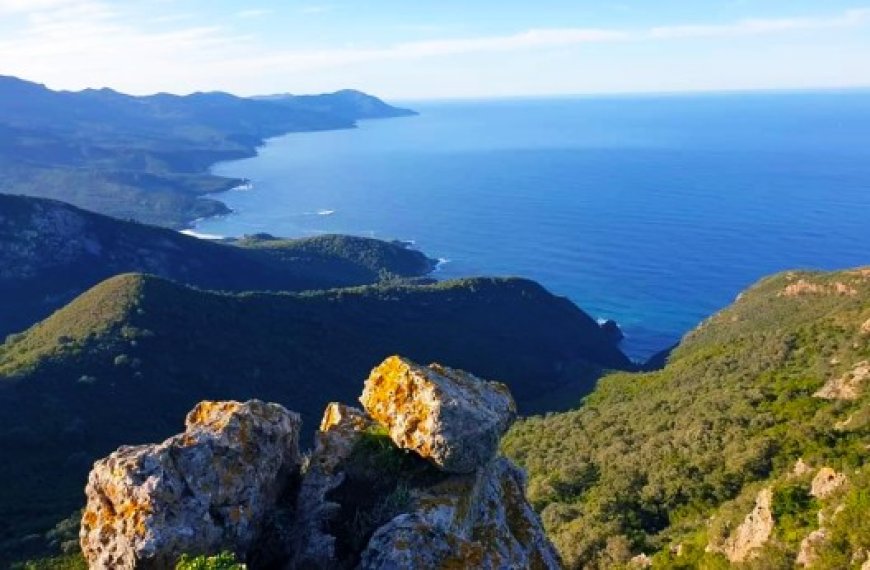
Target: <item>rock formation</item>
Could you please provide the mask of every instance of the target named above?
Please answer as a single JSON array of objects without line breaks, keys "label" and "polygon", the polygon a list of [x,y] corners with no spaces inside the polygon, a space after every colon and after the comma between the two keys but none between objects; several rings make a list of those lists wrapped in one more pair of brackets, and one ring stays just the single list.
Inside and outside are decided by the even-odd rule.
[{"label": "rock formation", "polygon": [[507,387],[501,383],[484,381],[464,372],[436,365],[424,368],[400,357],[389,358],[373,370],[367,381],[360,400],[370,416],[388,429],[391,438],[400,448],[413,450],[445,471],[456,473],[470,473],[486,464],[495,455],[501,436],[515,419],[516,407]]},{"label": "rock formation", "polygon": [[765,488],[758,493],[754,507],[744,520],[727,539],[721,548],[708,548],[708,550],[719,550],[733,563],[742,562],[752,557],[754,551],[764,545],[768,540],[774,528],[774,520],[771,507],[772,497],[772,492],[770,488]]},{"label": "rock formation", "polygon": [[[361,398],[366,412],[334,402],[327,407],[309,460],[300,467],[297,439],[300,417],[278,405],[259,402],[202,402],[188,415],[186,431],[156,446],[123,447],[94,466],[87,488],[88,504],[81,530],[81,545],[91,568],[170,569],[181,553],[206,554],[229,550],[256,568],[263,555],[257,550],[270,543],[269,566],[292,569],[559,568],[559,559],[525,497],[525,476],[521,470],[497,454],[499,439],[516,416],[513,401],[505,386],[436,364],[425,368],[401,357],[391,357],[372,371]],[[278,530],[275,526],[278,496],[291,496],[289,521]],[[276,566],[274,552],[281,552],[280,564]]]},{"label": "rock formation", "polygon": [[846,483],[847,479],[845,474],[839,473],[829,467],[822,467],[813,479],[811,486],[810,494],[816,498],[823,499],[829,496]]},{"label": "rock formation", "polygon": [[87,506],[83,515],[80,537],[83,552],[91,568],[110,569],[171,568],[180,554],[187,552],[202,553],[223,550],[245,553],[257,538],[262,521],[282,490],[288,476],[299,464],[298,435],[301,423],[299,416],[279,406],[254,400],[243,404],[236,402],[202,402],[187,415],[185,432],[157,445],[123,447],[94,465],[86,488]]},{"label": "rock formation", "polygon": [[862,392],[863,385],[870,377],[870,361],[862,361],[854,366],[851,371],[840,377],[831,379],[820,389],[814,395],[814,397],[832,400],[855,400],[859,398]]}]

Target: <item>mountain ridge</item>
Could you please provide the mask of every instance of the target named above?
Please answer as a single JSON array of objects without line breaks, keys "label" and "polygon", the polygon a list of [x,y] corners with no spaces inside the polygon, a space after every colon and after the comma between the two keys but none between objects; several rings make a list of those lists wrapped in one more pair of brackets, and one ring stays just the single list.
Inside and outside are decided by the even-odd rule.
[{"label": "mountain ridge", "polygon": [[7,76],[0,76],[0,98],[5,102],[0,111],[0,158],[1,192],[60,199],[97,212],[180,229],[198,218],[229,213],[229,208],[209,195],[239,186],[244,180],[213,175],[208,169],[217,162],[254,156],[266,139],[288,133],[356,127],[356,120],[412,116],[414,111],[393,107],[368,94],[346,90],[315,96],[299,96],[269,100],[239,97],[226,93],[196,93],[184,96],[162,93],[138,98],[108,89],[73,91],[50,91],[46,86]]},{"label": "mountain ridge", "polygon": [[263,234],[235,240],[216,242],[194,238],[168,229],[115,219],[83,210],[65,203],[43,199],[0,194],[0,294],[16,302],[0,305],[0,337],[23,330],[97,283],[119,273],[147,272],[206,289],[231,290],[287,290],[324,289],[374,283],[382,279],[423,277],[435,267],[435,261],[401,244],[359,237],[326,235],[287,241]]}]

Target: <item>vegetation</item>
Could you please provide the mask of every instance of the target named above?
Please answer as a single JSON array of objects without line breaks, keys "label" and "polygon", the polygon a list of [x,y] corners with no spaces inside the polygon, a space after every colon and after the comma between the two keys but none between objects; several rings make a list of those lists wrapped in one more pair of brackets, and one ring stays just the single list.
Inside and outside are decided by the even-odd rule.
[{"label": "vegetation", "polygon": [[214,556],[201,556],[193,557],[185,554],[178,562],[176,566],[176,570],[245,570],[246,566],[238,561],[232,553],[225,552]]},{"label": "vegetation", "polygon": [[[653,555],[656,568],[727,568],[724,557],[704,550],[727,536],[752,508],[757,491],[766,485],[774,489],[775,537],[751,567],[764,568],[792,567],[802,538],[817,527],[819,509],[832,513],[843,507],[826,527],[831,535],[818,568],[848,568],[870,545],[867,450],[870,441],[870,408],[867,388],[857,400],[823,400],[812,395],[829,380],[844,377],[870,355],[870,270],[833,273],[788,273],[766,279],[742,295],[737,302],[693,330],[672,354],[664,370],[642,374],[617,373],[604,378],[578,410],[519,421],[503,442],[505,452],[529,470],[529,495],[569,568],[613,568],[641,552]],[[808,495],[809,479],[789,475],[798,457],[816,468],[826,465],[850,475],[849,494],[819,501]]]},{"label": "vegetation", "polygon": [[309,97],[282,96],[263,99],[240,98],[224,93],[198,93],[183,97],[166,94],[135,98],[107,89],[76,92],[54,92],[44,86],[0,75],[0,174],[3,192],[58,199],[116,217],[178,228],[184,227],[199,217],[230,212],[222,203],[203,196],[237,186],[245,181],[214,176],[207,171],[214,162],[252,156],[267,138],[291,132],[351,128],[357,119],[405,116],[413,112],[392,107],[371,96],[352,91]]},{"label": "vegetation", "polygon": [[233,291],[254,290],[298,291],[370,284],[387,279],[415,278],[427,274],[434,266],[434,262],[421,253],[399,244],[366,238],[331,235],[292,240],[283,240],[261,235],[230,242],[215,243],[186,236],[170,230],[118,220],[84,211],[63,203],[19,196],[0,196],[0,295],[6,302],[0,305],[0,337],[25,329],[106,278],[125,272],[146,272],[202,288]]},{"label": "vegetation", "polygon": [[7,460],[0,464],[0,552],[20,551],[23,536],[44,532],[82,505],[82,486],[93,461],[121,445],[159,441],[179,431],[179,420],[200,399],[265,399],[301,412],[306,428],[303,443],[315,428],[327,401],[353,401],[372,366],[396,352],[422,362],[440,361],[509,384],[523,412],[552,409],[547,394],[577,393],[575,401],[559,398],[559,404],[568,407],[591,389],[602,368],[628,368],[632,366],[597,323],[567,300],[553,296],[533,282],[516,279],[471,279],[421,285],[391,283],[318,292],[225,294],[202,292],[154,277],[127,274],[103,282],[25,333],[13,336],[0,347],[0,444]]}]

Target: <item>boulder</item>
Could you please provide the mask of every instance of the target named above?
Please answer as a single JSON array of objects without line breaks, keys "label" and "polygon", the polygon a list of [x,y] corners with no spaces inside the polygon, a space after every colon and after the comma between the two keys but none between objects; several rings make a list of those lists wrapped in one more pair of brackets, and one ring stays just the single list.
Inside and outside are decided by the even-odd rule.
[{"label": "boulder", "polygon": [[274,504],[288,477],[299,465],[298,435],[301,422],[300,417],[278,405],[253,400],[248,402],[202,402],[187,415],[185,432],[156,445],[123,447],[95,464],[90,474],[86,489],[87,503],[80,532],[81,547],[91,569],[170,569],[182,553],[211,553],[227,549],[243,555],[257,538],[264,517]]},{"label": "boulder", "polygon": [[392,440],[401,448],[413,451],[445,471],[453,473],[471,473],[490,462],[496,456],[500,438],[516,417],[516,407],[508,388],[501,383],[482,380],[468,373],[434,364],[426,368],[403,358],[394,356],[387,359],[370,373],[360,400],[368,414],[376,421],[386,427]]},{"label": "boulder", "polygon": [[376,531],[362,554],[360,568],[368,570],[451,568],[500,569],[513,568],[560,569],[558,556],[546,537],[538,518],[525,499],[525,479],[523,473],[506,459],[497,458],[473,474],[453,476],[435,485],[413,490],[409,511],[399,515]]},{"label": "boulder", "polygon": [[827,497],[833,493],[846,483],[847,479],[845,474],[839,473],[829,467],[822,467],[813,479],[811,486],[810,494],[816,498],[823,499]]}]

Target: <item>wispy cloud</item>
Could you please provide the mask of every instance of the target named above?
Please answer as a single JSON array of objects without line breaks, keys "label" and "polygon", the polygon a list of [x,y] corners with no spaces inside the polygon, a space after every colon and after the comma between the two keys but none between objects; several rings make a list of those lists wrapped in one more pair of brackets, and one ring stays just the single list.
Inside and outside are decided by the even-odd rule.
[{"label": "wispy cloud", "polygon": [[[811,18],[751,19],[722,24],[686,24],[639,28],[553,28],[525,30],[513,34],[459,38],[449,38],[349,48],[319,49],[269,49],[253,35],[243,35],[223,25],[172,26],[173,16],[162,20],[168,30],[154,31],[152,20],[132,16],[117,4],[98,0],[0,0],[0,14],[13,14],[23,22],[18,31],[0,37],[0,72],[46,81],[52,86],[68,88],[107,85],[137,93],[157,90],[186,91],[249,84],[266,76],[281,77],[333,68],[489,53],[520,52],[526,53],[593,44],[667,42],[695,39],[771,35],[813,30],[858,28],[870,24],[870,7]],[[268,15],[268,10],[252,8],[235,13],[240,19]],[[310,5],[301,9],[310,13],[328,10],[328,5]]]}]

